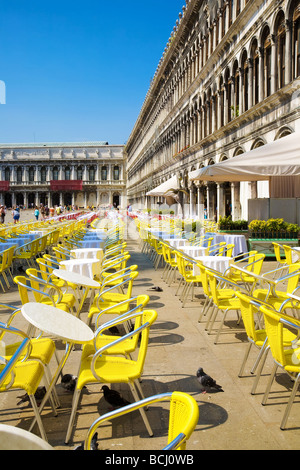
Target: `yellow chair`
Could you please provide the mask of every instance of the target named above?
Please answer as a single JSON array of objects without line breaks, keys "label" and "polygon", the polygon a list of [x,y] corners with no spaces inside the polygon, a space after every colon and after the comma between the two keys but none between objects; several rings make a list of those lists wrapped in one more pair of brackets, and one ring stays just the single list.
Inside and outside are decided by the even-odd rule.
[{"label": "yellow chair", "polygon": [[[49,338],[43,337],[39,337],[37,338],[30,338],[31,346],[30,354],[28,355],[28,359],[37,361],[41,363],[44,367],[48,382],[50,383],[52,377],[50,368],[49,364],[53,356],[56,352],[55,342]],[[15,354],[21,343],[21,341],[14,343],[5,343],[4,339],[6,334],[15,335],[19,336],[23,339],[28,337],[28,335],[22,331],[18,329],[14,328],[10,325],[12,318],[9,319],[9,324],[5,324],[0,322],[0,341],[3,341],[5,344],[5,353],[3,357],[8,360]],[[58,398],[54,388],[53,393],[54,398],[56,401],[56,406],[60,406]],[[16,309],[14,312],[13,317],[20,312],[20,309]],[[20,358],[21,361],[24,357],[22,354]],[[53,408],[55,408],[53,402]]]},{"label": "yellow chair", "polygon": [[[298,286],[299,282],[300,272],[300,263],[295,263],[297,264],[288,265],[288,274],[282,277],[275,280],[268,279],[266,275],[262,276],[260,282],[268,284],[268,288],[263,288],[263,287],[252,290],[252,295],[258,299],[263,300],[267,302],[276,310],[280,309],[281,304],[290,298],[290,294],[296,293],[299,288]],[[280,284],[286,283],[285,290],[280,289]],[[287,304],[285,308],[290,308]]]},{"label": "yellow chair", "polygon": [[[130,299],[130,306],[136,305],[125,313],[99,326],[98,317],[95,322],[96,330],[94,339],[92,342],[88,343],[83,346],[82,358],[95,354],[95,351],[111,343],[112,341],[112,336],[104,333],[107,329],[122,325],[126,333],[130,333],[129,332],[140,327],[142,323],[143,312],[150,299],[148,295],[141,295]],[[122,355],[130,358],[130,355],[137,347],[138,336],[136,335],[106,350],[103,354],[116,355]],[[121,334],[113,337],[114,340],[121,338]],[[108,308],[105,312],[106,314],[110,313]],[[131,323],[134,319],[134,324]]]},{"label": "yellow chair", "polygon": [[288,265],[289,265],[293,264],[292,253],[292,248],[290,246],[286,245],[282,245],[284,250],[286,261]]},{"label": "yellow chair", "polygon": [[230,244],[226,245],[226,246],[224,250],[226,256],[231,258],[233,254],[233,250],[235,246],[234,244]]},{"label": "yellow chair", "polygon": [[199,419],[199,408],[197,403],[193,397],[186,393],[174,391],[175,392],[156,395],[127,406],[104,415],[99,418],[93,423],[88,432],[84,445],[84,450],[90,450],[93,436],[102,423],[126,415],[131,412],[157,403],[170,402],[170,408],[168,434],[168,445],[162,449],[166,451],[175,450],[186,451],[186,443],[190,438],[195,429]]},{"label": "yellow chair", "polygon": [[277,263],[277,268],[283,267],[281,268],[283,268],[287,265],[287,261],[285,257],[282,257],[282,251],[284,251],[284,250],[283,246],[275,242],[272,242],[273,248]]},{"label": "yellow chair", "polygon": [[[134,271],[129,273],[126,277],[121,275],[120,282],[111,286],[106,289],[105,283],[103,284],[99,293],[94,296],[93,302],[89,310],[88,317],[88,323],[89,325],[94,315],[103,314],[103,311],[109,307],[117,307],[111,309],[109,313],[116,314],[120,314],[125,313],[128,309],[128,304],[129,300],[132,296],[133,282],[137,277],[139,273],[136,271]],[[119,312],[118,303],[125,301],[124,303],[123,310]],[[126,287],[128,289],[123,293],[115,292],[115,290]],[[106,282],[110,283],[111,279]]]},{"label": "yellow chair", "polygon": [[39,245],[39,239],[36,239],[20,247],[16,248],[14,255],[14,259],[19,260],[23,260],[27,262],[29,268],[30,267],[34,267],[34,260],[38,253]]},{"label": "yellow chair", "polygon": [[[164,279],[167,284],[169,280],[173,272],[174,274],[177,269],[177,263],[176,256],[177,252],[171,247],[166,243],[162,243],[162,250],[164,259],[166,264],[165,263],[165,268],[162,274],[162,278]],[[170,286],[172,282],[171,278],[171,283],[169,283]],[[173,275],[173,279],[174,281],[174,277]]]},{"label": "yellow chair", "polygon": [[241,290],[241,286],[224,277],[209,270],[208,269],[208,274],[210,289],[212,294],[212,298],[216,309],[215,313],[212,319],[209,331],[209,334],[211,334],[214,323],[216,319],[217,314],[219,311],[223,313],[221,322],[214,343],[215,344],[217,343],[226,318],[228,312],[232,310],[236,310],[238,321],[239,324],[240,316],[240,303],[239,299],[235,296],[230,298],[226,298],[222,297],[222,288],[224,283],[229,284],[232,288],[237,290]]},{"label": "yellow chair", "polygon": [[299,385],[300,375],[300,350],[298,342],[294,344],[294,347],[286,348],[283,341],[283,329],[286,328],[291,329],[299,339],[300,321],[294,318],[275,311],[265,306],[261,306],[260,310],[264,315],[265,326],[269,345],[272,356],[275,363],[273,370],[262,401],[262,405],[266,405],[269,393],[278,368],[279,367],[295,382],[281,422],[280,429],[285,430],[287,422]]},{"label": "yellow chair", "polygon": [[23,305],[30,302],[29,295],[30,291],[32,293],[36,302],[42,303],[56,307],[67,312],[71,313],[76,300],[72,294],[67,294],[67,297],[64,297],[64,295],[58,287],[52,284],[48,283],[44,281],[31,278],[27,278],[24,276],[15,276],[14,281],[18,286],[19,293],[22,304]]},{"label": "yellow chair", "polygon": [[[73,398],[72,409],[65,442],[68,443],[70,438],[82,389],[86,385],[94,383],[128,383],[135,401],[139,401],[138,390],[141,391],[139,387],[138,381],[142,375],[147,352],[150,327],[157,318],[157,313],[154,311],[150,311],[148,316],[144,311],[144,322],[141,327],[129,333],[98,350],[94,355],[84,358],[81,362]],[[103,354],[105,351],[135,335],[140,335],[140,344],[137,359],[134,360],[122,357]],[[150,436],[153,435],[152,431],[144,410],[140,410],[143,419]]]},{"label": "yellow chair", "polygon": [[177,251],[176,256],[177,256],[180,268],[179,272],[181,273],[184,279],[185,285],[180,298],[182,302],[182,309],[185,305],[191,288],[192,288],[192,301],[194,297],[194,285],[202,282],[201,273],[195,275],[193,269],[193,264],[192,260]]},{"label": "yellow chair", "polygon": [[218,256],[222,256],[224,252],[226,246],[226,242],[220,242],[220,243],[208,246],[207,247],[205,254],[207,256],[213,256],[211,255]]},{"label": "yellow chair", "polygon": [[[267,357],[268,349],[268,339],[265,327],[260,326],[261,322],[261,313],[259,310],[261,306],[265,306],[269,307],[268,304],[262,301],[243,293],[237,291],[236,294],[240,301],[240,309],[249,344],[246,350],[239,374],[239,378],[243,375],[244,369],[253,345],[260,351],[251,370],[251,374],[254,374],[261,360],[262,362],[252,388],[251,394],[255,394],[258,383]],[[285,327],[283,330],[283,341],[284,347],[291,347],[292,342],[298,337]]]},{"label": "yellow chair", "polygon": [[[201,263],[197,263],[198,268],[200,269],[202,286],[205,299],[204,305],[199,317],[198,322],[201,322],[203,316],[206,316],[210,307],[213,307],[211,313],[208,317],[205,328],[207,330],[209,326],[210,321],[213,315],[216,308],[217,308],[213,303],[213,298],[209,283],[209,272],[215,273],[217,275],[221,273],[205,266]],[[219,295],[224,299],[229,299],[235,296],[236,292],[236,288],[226,288],[223,285]],[[225,281],[230,281],[230,279],[223,278],[227,280]]]},{"label": "yellow chair", "polygon": [[[3,278],[8,289],[10,288],[10,286],[7,275],[6,274],[7,270],[10,275],[12,278],[12,275],[10,269],[12,264],[14,252],[16,246],[13,246],[9,248],[0,253],[0,274],[2,274]],[[2,288],[3,292],[5,292],[5,290],[2,282],[0,279],[0,284]]]},{"label": "yellow chair", "polygon": [[233,264],[224,274],[232,280],[233,282],[240,283],[247,289],[251,291],[255,282],[255,278],[252,274],[256,275],[260,275],[265,257],[265,254],[259,254],[257,253],[249,256],[247,264],[243,266],[242,270],[239,270],[239,263]]},{"label": "yellow chair", "polygon": [[[30,353],[30,339],[25,337],[12,357],[7,361],[2,357],[2,364],[0,364],[0,392],[4,392],[15,389],[23,389],[28,394],[41,435],[44,440],[47,441],[47,437],[44,429],[38,407],[34,395],[43,378],[45,381],[44,372],[44,368],[42,364],[36,361],[27,360],[27,358]],[[22,361],[19,360],[22,356]]]}]

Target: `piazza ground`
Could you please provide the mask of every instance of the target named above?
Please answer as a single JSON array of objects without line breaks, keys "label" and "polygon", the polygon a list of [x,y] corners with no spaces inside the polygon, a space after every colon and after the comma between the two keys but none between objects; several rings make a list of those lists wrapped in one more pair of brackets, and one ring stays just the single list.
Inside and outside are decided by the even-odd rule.
[{"label": "piazza ground", "polygon": [[[162,270],[155,271],[149,258],[141,252],[134,227],[129,231],[128,248],[131,255],[130,264],[139,264],[139,275],[134,284],[133,295],[147,294],[151,297],[148,307],[156,310],[159,316],[151,329],[148,349],[142,383],[143,390],[146,397],[164,392],[181,391],[191,394],[197,401],[200,413],[198,425],[187,445],[187,450],[298,450],[300,446],[300,410],[299,395],[295,401],[288,422],[288,429],[282,432],[279,427],[292,384],[284,374],[279,374],[272,388],[267,407],[261,405],[262,396],[272,367],[272,361],[269,357],[255,396],[251,396],[250,392],[254,378],[249,373],[257,352],[251,354],[243,378],[237,378],[247,343],[243,325],[237,326],[235,312],[230,313],[218,344],[214,345],[214,335],[209,336],[205,330],[205,321],[198,323],[203,301],[201,286],[196,289],[196,301],[187,303],[184,309],[176,295],[177,284],[169,287],[161,279]],[[64,442],[71,410],[72,393],[64,391],[59,380],[56,387],[61,401],[58,417],[53,417],[51,409],[46,406],[42,415],[43,423],[50,443],[56,450],[70,450],[83,441],[90,426],[97,417],[107,412],[109,407],[100,391],[101,384],[89,386],[83,393],[70,443],[67,447]],[[147,415],[154,432],[154,438],[149,438],[143,422],[138,412],[105,424],[99,432],[99,450],[160,450],[167,443],[168,410],[167,404],[150,406]],[[17,397],[23,392],[13,391],[0,394],[0,422],[28,429],[33,415],[31,408],[25,404],[17,406]],[[212,393],[202,394],[196,378],[196,371],[201,366],[223,386],[224,393]],[[80,349],[75,347],[64,369],[64,373],[77,374],[80,357]],[[20,305],[18,290],[14,285],[7,293],[1,293],[2,301]],[[128,400],[133,401],[127,384],[116,384],[111,387],[121,392]],[[26,329],[25,321],[20,314],[13,325]],[[272,269],[276,263],[269,261],[264,264],[264,272]],[[57,345],[58,353],[63,354],[64,344],[58,340]],[[160,286],[163,292],[152,292],[151,287]],[[6,322],[7,314],[2,310],[0,321]],[[86,319],[86,312],[82,312],[82,319]]]}]

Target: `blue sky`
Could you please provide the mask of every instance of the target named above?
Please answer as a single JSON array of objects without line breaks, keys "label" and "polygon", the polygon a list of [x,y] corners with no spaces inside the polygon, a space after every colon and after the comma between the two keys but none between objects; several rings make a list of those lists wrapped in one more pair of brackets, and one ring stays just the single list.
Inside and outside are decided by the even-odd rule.
[{"label": "blue sky", "polygon": [[0,0],[1,9],[0,20],[0,79],[6,84],[6,104],[0,106],[0,143],[34,142],[107,141],[111,144],[124,144],[128,138],[138,116],[151,80],[185,0],[133,0],[129,2],[118,0],[112,2],[101,0]]}]

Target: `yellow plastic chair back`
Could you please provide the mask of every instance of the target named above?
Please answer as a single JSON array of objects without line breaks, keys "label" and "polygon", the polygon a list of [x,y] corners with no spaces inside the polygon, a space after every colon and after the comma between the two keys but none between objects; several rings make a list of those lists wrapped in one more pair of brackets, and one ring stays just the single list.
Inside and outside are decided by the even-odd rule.
[{"label": "yellow plastic chair back", "polygon": [[93,423],[88,432],[84,445],[84,450],[90,450],[92,439],[97,429],[105,422],[125,415],[129,413],[157,403],[170,402],[169,422],[168,431],[168,445],[162,450],[177,450],[182,451],[186,450],[186,442],[189,440],[197,425],[199,420],[199,408],[195,399],[187,393],[174,391],[176,392],[155,395],[112,412],[106,414],[100,417]]}]

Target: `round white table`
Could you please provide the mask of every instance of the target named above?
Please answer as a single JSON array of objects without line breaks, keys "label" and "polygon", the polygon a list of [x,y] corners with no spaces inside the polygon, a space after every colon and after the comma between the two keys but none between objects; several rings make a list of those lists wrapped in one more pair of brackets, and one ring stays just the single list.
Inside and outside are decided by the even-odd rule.
[{"label": "round white table", "polygon": [[104,254],[103,249],[99,248],[98,249],[92,248],[81,248],[77,249],[71,250],[71,254],[72,258],[77,259],[89,258],[94,259],[102,260]]},{"label": "round white table", "polygon": [[200,247],[191,245],[187,245],[180,248],[180,252],[181,251],[189,256],[194,258],[202,256],[205,256],[205,253],[207,249],[207,247]]},{"label": "round white table", "polygon": [[[52,335],[59,339],[66,341],[65,353],[59,363],[55,373],[52,378],[47,392],[39,407],[41,413],[47,401],[68,358],[74,344],[84,344],[94,340],[94,334],[87,324],[74,316],[55,307],[35,302],[30,302],[22,306],[21,311],[22,314],[27,321],[44,333]],[[30,432],[35,424],[36,419],[35,418],[30,428]]]},{"label": "round white table", "polygon": [[[224,256],[199,256],[201,257],[197,257],[193,258],[197,261],[200,261],[203,265],[207,267],[215,270],[218,271],[223,274],[229,268],[231,264],[234,260],[235,259],[230,257]],[[200,270],[198,266],[194,264],[194,275],[198,275],[200,274]]]},{"label": "round white table", "polygon": [[86,276],[93,279],[95,275],[100,274],[101,270],[101,264],[100,260],[96,259],[88,258],[84,258],[82,259],[73,259],[62,261],[61,260],[60,265],[68,271],[80,274],[81,275]]},{"label": "round white table", "polygon": [[[79,296],[78,300],[80,303],[77,314],[77,318],[80,314],[84,303],[91,288],[92,289],[99,289],[101,284],[88,276],[84,276],[75,272],[68,271],[65,269],[54,269],[52,274],[65,281],[76,285],[83,288],[83,295]],[[92,298],[90,302],[91,304]]]},{"label": "round white table", "polygon": [[189,241],[187,239],[177,238],[179,239],[174,238],[172,239],[165,239],[164,241],[168,243],[171,246],[175,248],[179,248],[184,247],[184,246],[189,244]]}]

